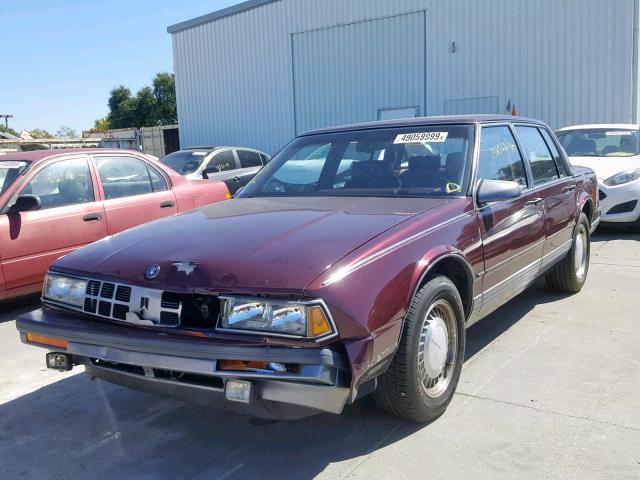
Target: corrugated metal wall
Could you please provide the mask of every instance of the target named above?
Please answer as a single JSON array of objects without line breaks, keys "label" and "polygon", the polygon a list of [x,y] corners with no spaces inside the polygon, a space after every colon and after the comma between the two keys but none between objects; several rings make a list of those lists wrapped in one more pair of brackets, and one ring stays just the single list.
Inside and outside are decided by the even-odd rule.
[{"label": "corrugated metal wall", "polygon": [[[425,92],[420,99],[420,114],[436,115],[445,113],[445,105],[480,109],[479,97],[497,97],[498,110],[503,111],[510,100],[519,114],[543,119],[553,127],[590,122],[638,122],[633,93],[639,67],[634,55],[634,0],[357,0],[283,0],[172,34],[182,146],[202,144],[239,144],[259,148],[272,153],[286,143],[298,130],[345,121],[376,120],[380,108],[410,106],[422,84]],[[334,80],[351,81],[349,85],[340,87]],[[389,17],[385,21],[355,23]],[[393,20],[408,22],[400,28]],[[417,18],[421,18],[425,25],[419,29]],[[362,91],[354,90],[355,83],[361,85]],[[340,68],[332,73],[321,69]],[[360,51],[362,62],[356,60]]]}]

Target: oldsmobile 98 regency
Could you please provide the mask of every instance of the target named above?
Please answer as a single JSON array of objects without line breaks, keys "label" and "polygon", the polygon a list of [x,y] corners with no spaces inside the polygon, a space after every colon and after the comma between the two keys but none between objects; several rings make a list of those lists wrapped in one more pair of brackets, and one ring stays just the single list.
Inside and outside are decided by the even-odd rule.
[{"label": "oldsmobile 98 regency", "polygon": [[465,329],[517,295],[542,274],[552,290],[575,294],[583,287],[589,268],[590,236],[599,219],[596,177],[590,169],[571,166],[552,132],[540,122],[518,117],[477,116],[415,119],[354,125],[311,132],[295,139],[268,163],[235,199],[169,217],[106,238],[63,257],[51,265],[43,290],[43,307],[16,320],[23,342],[49,349],[47,367],[63,371],[81,363],[89,375],[131,387],[177,397],[259,417],[291,419],[322,412],[338,413],[362,396],[372,393],[379,407],[413,421],[429,421],[443,413],[454,394],[465,356]]}]

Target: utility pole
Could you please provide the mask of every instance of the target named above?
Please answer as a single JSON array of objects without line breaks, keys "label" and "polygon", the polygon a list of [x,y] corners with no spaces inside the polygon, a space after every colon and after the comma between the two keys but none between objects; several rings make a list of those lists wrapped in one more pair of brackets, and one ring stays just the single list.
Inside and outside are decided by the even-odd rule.
[{"label": "utility pole", "polygon": [[0,118],[4,118],[5,122],[5,128],[9,129],[8,128],[8,119],[14,117],[13,115],[5,114],[0,114]]}]

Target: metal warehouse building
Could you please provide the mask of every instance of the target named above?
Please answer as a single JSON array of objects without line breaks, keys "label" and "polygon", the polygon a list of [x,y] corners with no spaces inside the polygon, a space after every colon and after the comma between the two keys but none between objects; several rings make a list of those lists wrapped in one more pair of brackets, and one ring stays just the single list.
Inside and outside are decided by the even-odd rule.
[{"label": "metal warehouse building", "polygon": [[181,143],[183,147],[207,144],[240,144],[273,153],[295,135],[317,127],[398,117],[466,113],[502,113],[515,107],[518,114],[543,119],[553,127],[592,122],[640,122],[638,90],[639,75],[638,34],[640,0],[254,0],[169,27],[172,34]]}]

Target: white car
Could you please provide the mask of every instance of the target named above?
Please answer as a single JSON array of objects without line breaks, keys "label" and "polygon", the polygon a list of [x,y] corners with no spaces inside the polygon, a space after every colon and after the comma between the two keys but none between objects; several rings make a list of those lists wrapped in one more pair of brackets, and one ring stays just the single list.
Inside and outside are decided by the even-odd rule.
[{"label": "white car", "polygon": [[264,165],[272,158],[265,153],[257,150],[241,147],[208,147],[196,147],[188,148],[171,153],[161,158],[159,162],[169,167],[189,179],[213,179],[226,182],[231,194],[235,194],[237,190],[247,184]]},{"label": "white car", "polygon": [[595,124],[573,126],[560,129],[556,133],[572,164],[592,168],[598,177],[600,205],[602,210],[601,223],[631,224],[640,227],[640,125],[624,124]]}]

